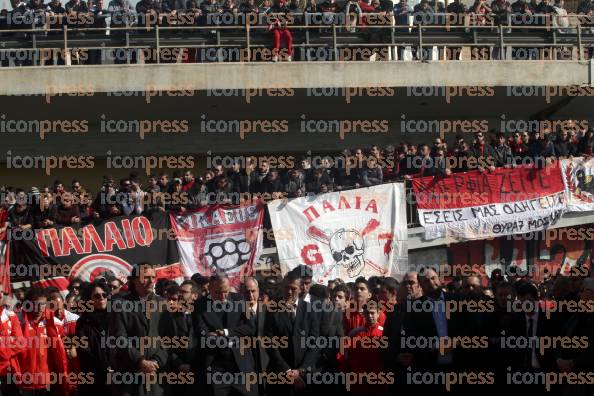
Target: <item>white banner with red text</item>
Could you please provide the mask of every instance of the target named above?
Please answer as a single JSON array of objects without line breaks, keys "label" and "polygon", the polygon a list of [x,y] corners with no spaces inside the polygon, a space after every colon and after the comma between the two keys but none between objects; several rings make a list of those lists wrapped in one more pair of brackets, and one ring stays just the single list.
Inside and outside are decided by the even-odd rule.
[{"label": "white banner with red text", "polygon": [[276,200],[269,203],[268,207],[282,271],[288,271],[299,265],[307,265],[312,269],[315,281],[323,283],[330,279],[341,278],[346,282],[353,281],[358,277],[399,275],[407,270],[407,232],[404,183],[394,183],[370,187],[297,198],[290,200]]}]

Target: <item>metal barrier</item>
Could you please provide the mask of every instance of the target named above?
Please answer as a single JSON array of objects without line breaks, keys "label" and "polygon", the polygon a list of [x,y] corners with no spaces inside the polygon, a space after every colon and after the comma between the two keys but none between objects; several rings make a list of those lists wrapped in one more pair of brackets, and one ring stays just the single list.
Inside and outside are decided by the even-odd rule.
[{"label": "metal barrier", "polygon": [[[488,25],[476,23],[486,15],[465,14],[462,23],[459,17],[456,24],[447,23],[454,14],[432,14],[432,21],[439,22],[445,17],[446,25],[414,24],[415,16],[410,15],[409,24],[397,25],[392,13],[368,14],[331,14],[343,18],[331,18],[329,24],[312,24],[315,15],[328,18],[327,14],[295,14],[303,24],[287,25],[293,36],[293,45],[299,52],[298,60],[310,61],[373,60],[367,59],[358,59],[355,55],[363,49],[372,50],[383,55],[374,60],[449,60],[448,51],[469,48],[472,56],[480,49],[487,59],[509,59],[513,49],[529,49],[541,54],[548,48],[551,60],[557,59],[560,50],[570,51],[571,59],[588,59],[594,45],[593,22],[587,21],[587,26],[581,26],[586,15],[569,15],[563,24],[554,21],[560,18],[550,15],[541,15],[537,25],[516,24],[513,14],[507,17],[507,25],[495,25],[492,17]],[[245,25],[220,25],[200,26],[174,25],[162,26],[156,21],[139,26],[95,28],[63,26],[62,30],[46,26],[29,29],[0,30],[1,47],[0,54],[24,51],[34,54],[40,51],[62,51],[66,54],[76,51],[154,50],[159,54],[165,49],[177,48],[214,51],[215,56],[196,59],[201,62],[241,61],[258,61],[253,56],[257,49],[271,49],[271,41],[268,24],[251,24],[249,18],[245,18]],[[382,16],[384,24],[359,24],[370,20],[374,16]],[[232,52],[246,55],[234,60],[219,54],[231,54]],[[156,56],[155,63],[162,63],[161,56]],[[529,60],[541,58],[530,55]],[[29,64],[38,64],[35,59]]]}]

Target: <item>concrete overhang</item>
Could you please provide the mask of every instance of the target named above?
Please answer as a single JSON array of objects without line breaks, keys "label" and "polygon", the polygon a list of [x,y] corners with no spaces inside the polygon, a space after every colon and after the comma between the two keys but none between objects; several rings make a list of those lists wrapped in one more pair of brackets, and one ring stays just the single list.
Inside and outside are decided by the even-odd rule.
[{"label": "concrete overhang", "polygon": [[270,63],[212,63],[121,65],[52,66],[36,67],[1,68],[0,77],[3,83],[0,87],[0,95],[21,95],[44,94],[51,88],[55,92],[73,92],[92,85],[93,92],[134,91],[145,91],[149,86],[155,89],[180,88],[198,90],[219,89],[347,87],[369,87],[378,86],[391,87],[414,86],[524,86],[528,85],[539,86],[593,85],[594,66],[591,61],[463,61],[395,62],[292,62]]}]

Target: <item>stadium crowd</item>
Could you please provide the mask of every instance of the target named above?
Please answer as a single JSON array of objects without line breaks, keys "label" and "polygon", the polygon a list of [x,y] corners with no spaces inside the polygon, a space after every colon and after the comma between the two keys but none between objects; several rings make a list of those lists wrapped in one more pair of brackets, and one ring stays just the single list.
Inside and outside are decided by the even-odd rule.
[{"label": "stadium crowd", "polygon": [[192,170],[170,174],[151,175],[145,183],[136,172],[116,183],[111,176],[106,176],[96,194],[77,180],[72,181],[69,189],[57,179],[52,186],[32,187],[1,186],[0,232],[7,229],[19,233],[25,230],[86,223],[100,219],[161,211],[183,212],[211,204],[235,204],[281,198],[290,198],[370,186],[397,181],[409,180],[416,177],[437,176],[447,177],[453,173],[474,170],[489,172],[498,167],[530,166],[543,167],[557,159],[575,156],[592,156],[594,144],[594,129],[581,122],[567,121],[556,134],[551,128],[542,127],[540,132],[516,132],[510,135],[499,133],[489,138],[489,133],[477,132],[470,141],[458,134],[452,147],[444,139],[436,138],[432,145],[401,143],[396,146],[389,145],[383,148],[375,145],[368,149],[356,148],[339,153],[308,156],[296,160],[289,156],[222,157],[210,161],[212,166],[197,178]]},{"label": "stadium crowd", "polygon": [[[574,268],[570,274],[558,275],[537,286],[528,273],[494,271],[490,278],[471,273],[464,276],[444,277],[428,266],[405,274],[400,282],[390,277],[357,278],[353,283],[335,279],[325,285],[313,283],[311,268],[301,265],[282,277],[271,274],[246,277],[234,288],[224,273],[205,277],[198,274],[180,284],[156,278],[155,268],[146,263],[135,265],[126,283],[105,272],[89,283],[73,278],[65,298],[56,287],[15,289],[16,303],[0,305],[0,376],[2,396],[27,395],[191,395],[199,393],[210,395],[341,395],[477,394],[499,394],[517,391],[545,393],[545,382],[510,380],[510,376],[552,373],[568,376],[591,375],[580,382],[550,382],[547,395],[592,395],[594,360],[594,280],[585,268]],[[483,379],[482,386],[461,381],[447,389],[439,379],[418,381],[417,372],[425,378],[442,373],[470,373]],[[573,310],[559,308],[572,305]]]},{"label": "stadium crowd", "polygon": [[[458,394],[500,394],[507,391],[545,392],[544,385],[526,380],[524,375],[555,373],[566,377],[591,373],[577,382],[559,379],[548,388],[553,395],[592,395],[594,363],[594,279],[588,262],[566,274],[559,273],[535,282],[530,274],[513,266],[486,277],[483,273],[443,274],[427,268],[411,270],[399,281],[390,277],[361,278],[347,283],[335,278],[324,285],[314,283],[311,268],[302,265],[281,277],[280,269],[243,278],[235,285],[222,273],[207,278],[197,274],[179,285],[169,280],[157,279],[155,269],[146,263],[135,265],[127,281],[109,273],[100,274],[90,283],[72,278],[66,296],[54,287],[25,287],[14,290],[14,301],[5,297],[0,309],[0,387],[2,396],[57,395],[188,395],[204,392],[210,395],[333,395],[444,394],[448,392],[435,374],[462,373],[483,379],[484,388],[461,381],[451,389]],[[109,176],[95,195],[75,179],[68,190],[60,180],[53,185],[23,189],[5,186],[0,215],[1,232],[18,233],[29,229],[75,224],[156,210],[187,211],[210,203],[208,192],[223,198],[219,203],[234,201],[237,192],[292,197],[366,186],[424,176],[448,177],[452,173],[473,170],[489,173],[498,167],[545,166],[558,158],[593,155],[594,128],[573,120],[557,131],[541,127],[541,132],[504,134],[475,133],[472,142],[459,135],[452,147],[437,137],[432,146],[403,143],[397,146],[358,148],[325,156],[305,157],[293,166],[274,157],[232,158],[231,166],[215,163],[198,178],[192,172],[152,175],[144,186],[136,173],[115,183]],[[285,164],[276,170],[271,164]]]},{"label": "stadium crowd", "polygon": [[[42,0],[11,0],[12,10],[0,10],[0,30],[40,28],[61,29],[66,26],[70,29],[94,29],[119,28],[130,26],[222,26],[245,25],[248,19],[252,25],[268,25],[268,30],[256,31],[272,35],[272,55],[261,59],[276,61],[280,59],[291,60],[295,55],[292,44],[294,31],[291,27],[305,24],[306,17],[309,25],[344,25],[349,32],[368,32],[370,37],[389,36],[390,32],[386,30],[379,32],[368,28],[372,25],[443,25],[452,26],[469,24],[473,26],[504,25],[539,25],[552,24],[564,29],[574,25],[570,20],[563,0],[516,0],[513,4],[505,0],[476,0],[470,8],[458,0],[454,0],[446,6],[440,0],[422,0],[413,6],[406,0],[395,3],[391,0],[264,0],[258,3],[254,0],[245,0],[240,3],[235,0],[140,0],[134,8],[127,0],[112,0],[107,4],[102,0],[70,0],[64,4],[57,0],[44,4]],[[139,61],[136,52],[124,49],[109,51],[109,57],[96,48],[83,51],[78,50],[71,55],[81,64],[122,63]],[[204,52],[179,48],[172,52],[169,47],[167,55],[161,53],[156,55],[162,62],[204,62],[221,61],[221,54],[211,56]],[[16,51],[3,51],[2,56],[2,66],[26,66],[35,64],[41,57],[36,51],[26,51],[24,56],[17,56]],[[593,0],[582,0],[576,13],[583,16],[582,26],[592,26]],[[51,56],[43,55],[44,64],[65,64],[67,55]],[[156,57],[145,55],[144,62],[149,63],[157,62]],[[422,56],[413,48],[413,55],[418,59]],[[112,31],[112,35],[123,35],[123,31]],[[79,31],[77,36],[94,33]],[[143,34],[142,30],[136,30],[131,34]],[[207,34],[212,34],[215,30],[203,30]],[[231,56],[226,56],[222,60],[231,60]],[[14,33],[4,32],[5,37]],[[48,34],[60,34],[55,31]],[[27,35],[20,32],[15,35]]]}]

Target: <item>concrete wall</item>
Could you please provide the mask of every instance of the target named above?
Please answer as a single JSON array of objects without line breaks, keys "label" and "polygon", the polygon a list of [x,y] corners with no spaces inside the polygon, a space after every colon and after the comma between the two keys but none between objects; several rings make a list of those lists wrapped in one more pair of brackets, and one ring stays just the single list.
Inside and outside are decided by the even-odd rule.
[{"label": "concrete wall", "polygon": [[577,85],[592,84],[592,62],[564,61],[462,61],[444,62],[312,62],[192,64],[108,65],[91,66],[7,68],[0,69],[0,95],[21,95],[46,93],[50,87],[57,92],[71,92],[91,84],[95,92],[103,92],[123,90],[145,90],[149,86],[165,89],[169,87],[184,87],[196,90],[212,89],[271,88],[283,87],[302,88],[315,87],[436,86],[487,85],[492,86],[547,85]]}]

